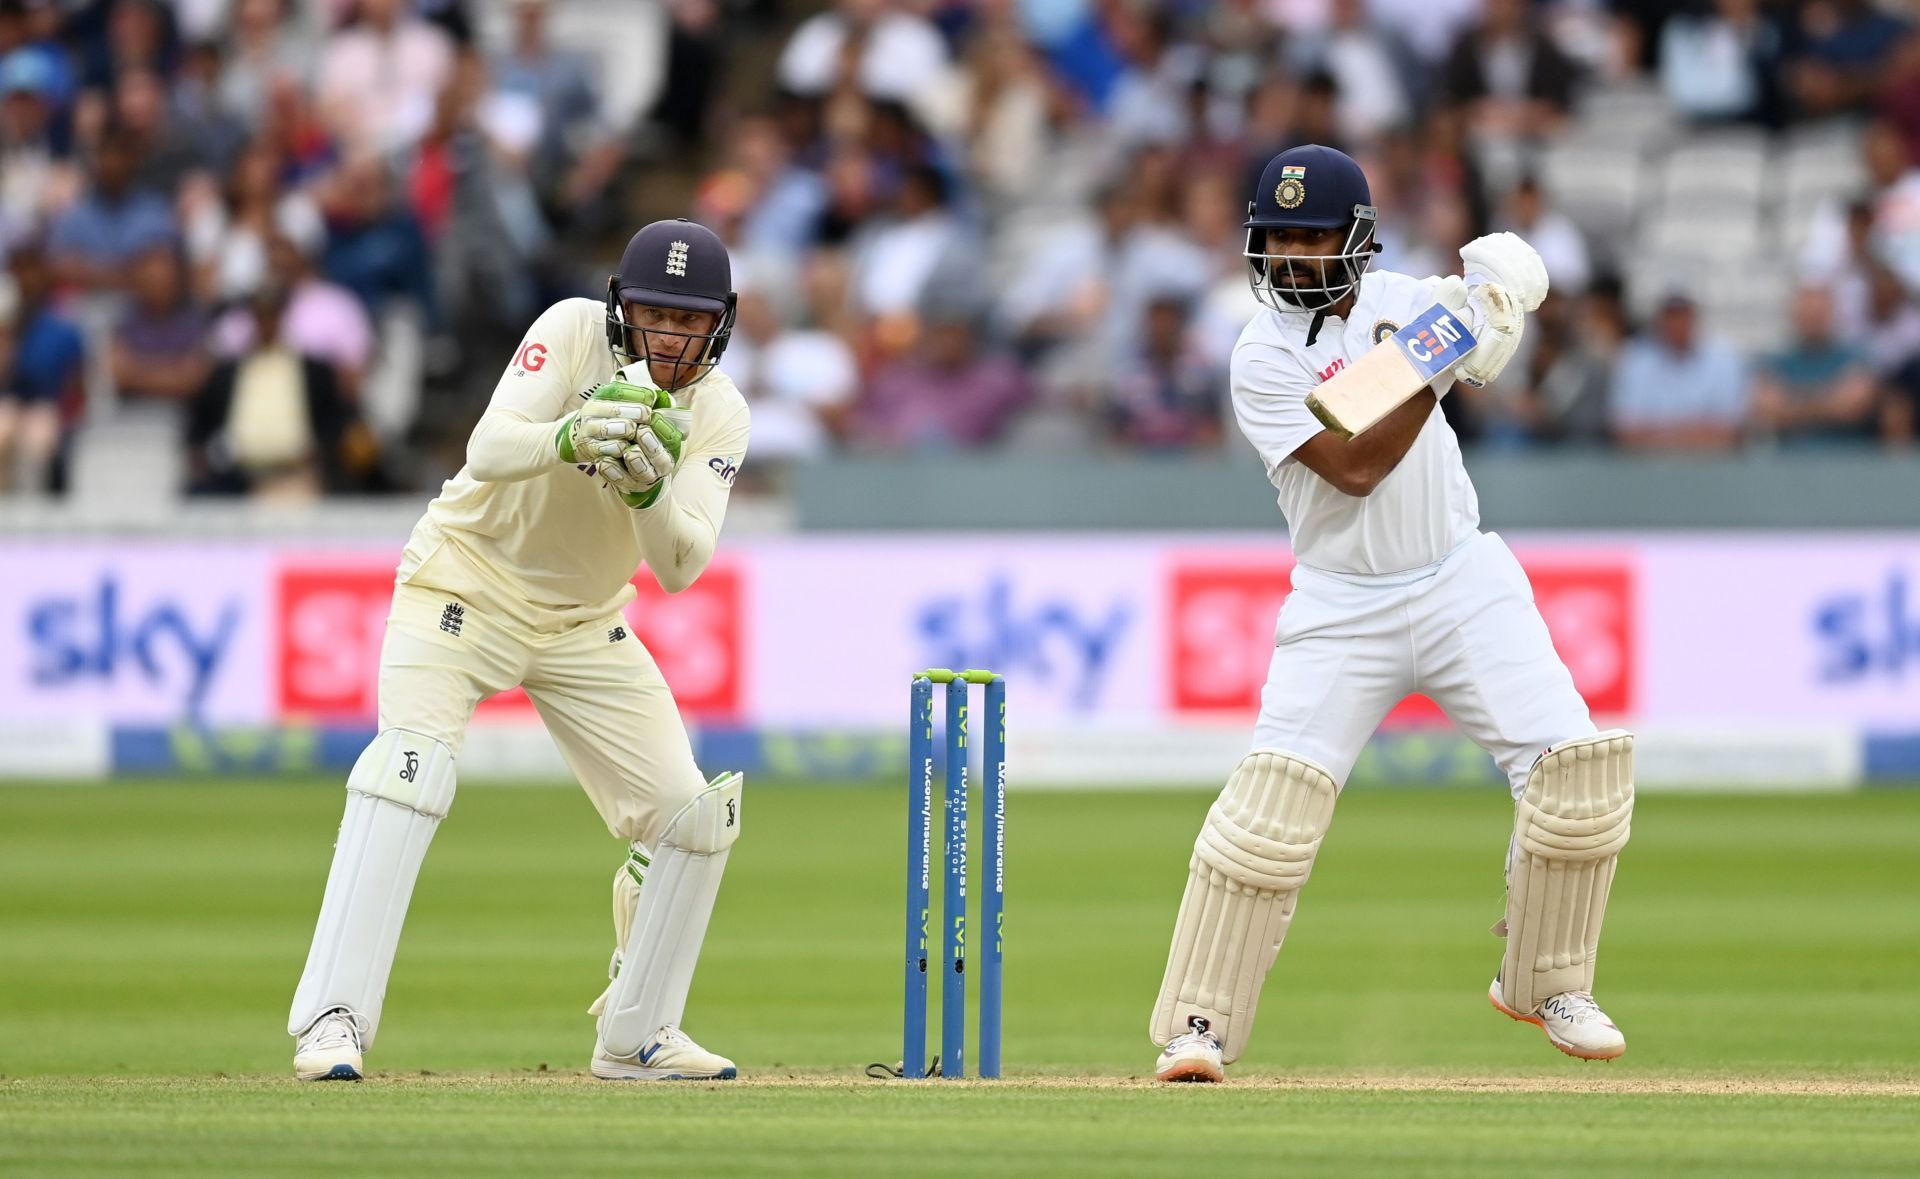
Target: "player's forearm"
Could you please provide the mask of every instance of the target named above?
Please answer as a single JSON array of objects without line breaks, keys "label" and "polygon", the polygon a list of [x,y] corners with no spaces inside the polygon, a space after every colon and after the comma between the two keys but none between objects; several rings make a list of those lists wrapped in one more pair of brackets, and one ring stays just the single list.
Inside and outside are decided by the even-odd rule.
[{"label": "player's forearm", "polygon": [[1431,389],[1423,389],[1367,431],[1347,440],[1330,431],[1324,431],[1299,448],[1301,461],[1346,495],[1367,497],[1404,459],[1438,401]]},{"label": "player's forearm", "polygon": [[471,435],[467,452],[468,473],[475,479],[485,482],[513,482],[528,479],[552,469],[558,461],[554,440],[555,425],[550,422],[533,422],[511,411],[495,408],[485,412]]},{"label": "player's forearm", "polygon": [[[643,560],[662,589],[669,593],[678,593],[692,585],[709,563],[717,546],[720,518],[711,505],[682,503],[671,486],[653,507],[635,511],[635,529]],[[724,513],[724,498],[718,511]]]}]

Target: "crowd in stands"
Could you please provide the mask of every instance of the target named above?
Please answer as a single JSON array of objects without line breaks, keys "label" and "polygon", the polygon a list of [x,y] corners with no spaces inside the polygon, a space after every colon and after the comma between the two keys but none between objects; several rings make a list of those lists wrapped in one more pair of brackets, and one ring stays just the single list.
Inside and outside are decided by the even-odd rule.
[{"label": "crowd in stands", "polygon": [[1384,268],[1421,275],[1457,271],[1459,245],[1492,229],[1519,231],[1542,251],[1555,284],[1505,377],[1442,403],[1468,444],[1689,449],[1909,444],[1920,399],[1920,35],[1895,5],[1862,0],[843,0],[826,4],[738,0],[0,0],[0,491],[69,487],[115,451],[88,438],[179,447],[178,480],[193,492],[294,496],[424,486],[456,469],[464,439],[526,322],[556,297],[597,294],[626,234],[648,218],[685,214],[716,228],[734,249],[741,304],[726,367],[753,403],[755,477],[833,452],[1005,448],[1197,451],[1233,444],[1226,360],[1255,303],[1247,289],[1240,215],[1263,162],[1291,144],[1327,142],[1359,157],[1373,180]]}]

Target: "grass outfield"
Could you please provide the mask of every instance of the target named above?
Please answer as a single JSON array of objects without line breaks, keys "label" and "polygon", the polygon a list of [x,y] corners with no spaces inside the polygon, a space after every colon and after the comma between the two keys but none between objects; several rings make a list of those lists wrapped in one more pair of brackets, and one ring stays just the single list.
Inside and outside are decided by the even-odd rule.
[{"label": "grass outfield", "polygon": [[620,851],[576,791],[469,788],[443,826],[414,900],[367,1085],[295,1086],[282,1027],[319,899],[341,801],[338,784],[276,783],[0,789],[0,1174],[373,1172],[548,1173],[639,1165],[727,1174],[1134,1174],[1267,1172],[1482,1174],[1488,1167],[1745,1174],[1908,1172],[1920,1142],[1920,793],[1643,798],[1616,890],[1598,991],[1631,1040],[1629,1056],[1606,1066],[1572,1061],[1486,1006],[1509,807],[1497,792],[1352,792],[1344,801],[1266,996],[1257,1038],[1227,1088],[1153,1088],[1144,1030],[1204,793],[1015,794],[1010,809],[1006,1048],[1009,1082],[911,1085],[860,1079],[862,1065],[898,1057],[902,807],[891,791],[775,786],[753,788],[686,1022],[697,1038],[737,1059],[749,1081],[717,1086],[610,1086],[582,1079],[611,934],[606,887]]}]

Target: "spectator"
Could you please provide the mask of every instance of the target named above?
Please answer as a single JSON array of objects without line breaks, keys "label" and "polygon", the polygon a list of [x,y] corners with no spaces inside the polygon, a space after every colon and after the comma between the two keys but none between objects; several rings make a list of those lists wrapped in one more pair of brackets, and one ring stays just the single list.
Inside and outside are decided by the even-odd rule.
[{"label": "spectator", "polygon": [[[480,116],[496,147],[522,157],[518,168],[534,180],[544,212],[552,221],[574,216],[602,198],[626,155],[619,129],[603,121],[600,98],[593,87],[593,64],[581,55],[554,48],[547,33],[548,0],[514,0],[514,33],[508,51],[491,61],[492,87]],[[697,120],[684,129],[692,135],[699,131]]]},{"label": "spectator", "polygon": [[83,64],[83,90],[91,92],[94,97],[111,94],[117,89],[123,72],[130,70],[145,70],[169,80],[173,77],[175,42],[170,9],[159,0],[116,0],[107,7],[105,40],[91,47]]},{"label": "spectator", "polygon": [[[287,306],[279,320],[280,344],[293,352],[327,362],[333,369],[343,395],[356,401],[373,360],[376,343],[372,325],[361,302],[345,289],[315,274],[307,252],[290,236],[275,233],[267,239],[265,268],[260,286],[287,291]],[[213,348],[219,357],[231,360],[255,348],[256,315],[248,306],[230,309],[213,328]]]},{"label": "spectator", "polygon": [[0,58],[0,246],[5,246],[7,237],[35,230],[77,184],[77,175],[68,161],[67,142],[56,125],[54,99],[55,75],[42,56],[26,49],[17,49]]},{"label": "spectator", "polygon": [[1213,254],[1169,225],[1128,182],[1110,186],[1100,198],[1101,220],[1064,227],[1050,236],[1015,274],[1000,302],[1000,313],[1028,354],[1037,355],[1067,342],[1081,346],[1068,367],[1078,370],[1081,380],[1100,381],[1137,356],[1147,301],[1152,294],[1177,293],[1189,298],[1200,297],[1217,271]]},{"label": "spectator", "polygon": [[1759,0],[1714,0],[1668,20],[1661,31],[1659,53],[1660,78],[1666,95],[1681,115],[1704,122],[1752,121],[1775,126],[1782,118],[1776,80],[1782,56],[1782,36],[1771,15],[1761,10]]},{"label": "spectator", "polygon": [[52,223],[48,246],[60,283],[87,291],[112,291],[123,287],[134,256],[155,243],[175,237],[175,227],[168,201],[153,191],[134,186],[140,145],[125,132],[110,131],[98,144],[93,163],[93,181],[87,193]]},{"label": "spectator", "polygon": [[281,320],[287,306],[288,291],[270,284],[252,299],[254,346],[243,355],[218,365],[189,408],[187,439],[193,481],[189,491],[200,494],[245,495],[274,500],[310,500],[325,492],[349,491],[374,465],[371,438],[336,385],[331,367],[281,345]]},{"label": "spectator", "polygon": [[314,38],[292,20],[291,0],[235,0],[225,58],[219,78],[219,100],[227,113],[243,122],[250,130],[259,131],[268,108],[270,97],[278,86],[306,87],[313,73]]},{"label": "spectator", "polygon": [[1920,308],[1904,289],[1895,275],[1883,265],[1875,263],[1869,267],[1866,282],[1867,290],[1863,308],[1857,319],[1850,319],[1844,305],[1836,298],[1834,320],[1837,328],[1854,327],[1853,333],[1842,330],[1842,337],[1860,346],[1877,377],[1885,381],[1920,356]]},{"label": "spectator", "polygon": [[0,487],[35,492],[49,489],[49,479],[64,420],[75,410],[79,399],[85,357],[81,332],[50,304],[53,276],[45,254],[36,242],[17,243],[9,258],[14,304],[7,333],[10,359],[0,375]]},{"label": "spectator", "polygon": [[1324,70],[1336,83],[1336,117],[1343,139],[1364,144],[1403,124],[1410,108],[1402,80],[1407,74],[1401,56],[1384,31],[1387,26],[1370,23],[1363,0],[1332,0],[1330,24],[1320,35],[1298,39],[1294,55],[1303,71]]},{"label": "spectator", "polygon": [[199,163],[219,175],[225,174],[249,141],[249,126],[227,111],[221,102],[219,87],[222,70],[222,53],[218,42],[201,42],[189,46],[183,54],[181,69],[170,97],[169,127],[183,140],[197,149]]},{"label": "spectator", "polygon": [[391,177],[379,158],[364,154],[348,158],[318,189],[317,197],[326,221],[327,237],[321,265],[328,278],[356,294],[371,315],[378,317],[390,297],[409,297],[431,321],[437,312],[429,250],[418,221],[395,199]]},{"label": "spectator", "polygon": [[35,60],[36,76],[44,80],[39,85],[55,114],[63,114],[73,102],[77,89],[77,79],[68,53],[55,37],[61,18],[53,0],[0,0],[0,59],[19,52],[22,58]]},{"label": "spectator", "polygon": [[763,430],[770,430],[770,439],[793,457],[817,457],[846,432],[848,415],[860,390],[857,359],[846,341],[847,266],[838,255],[823,250],[806,260],[801,278],[805,306],[797,324],[774,333],[760,354],[754,400],[756,451]]},{"label": "spectator", "polygon": [[1195,348],[1189,333],[1191,314],[1189,301],[1179,294],[1154,296],[1147,305],[1141,363],[1123,370],[1112,386],[1103,413],[1113,438],[1144,451],[1176,451],[1216,446],[1222,437],[1221,392],[1226,383],[1224,371]]},{"label": "spectator", "polygon": [[1571,106],[1576,68],[1545,34],[1523,0],[1486,0],[1481,22],[1458,36],[1446,66],[1446,95],[1451,101],[1469,106],[1473,126],[1482,133],[1503,137],[1535,138],[1558,124]]},{"label": "spectator", "polygon": [[1906,31],[1905,23],[1875,7],[1869,0],[1809,0],[1798,7],[1797,52],[1787,66],[1788,86],[1803,116],[1820,117],[1865,109]]},{"label": "spectator", "polygon": [[1792,340],[1787,348],[1767,358],[1758,371],[1753,394],[1755,422],[1784,445],[1857,441],[1866,437],[1877,408],[1877,386],[1864,351],[1839,340],[1834,329],[1834,306],[1830,292],[1819,286],[1805,286],[1796,293],[1792,310]]},{"label": "spectator", "polygon": [[1551,294],[1541,310],[1546,313],[1529,333],[1544,336],[1536,358],[1533,401],[1534,437],[1547,442],[1598,445],[1608,440],[1609,400],[1616,365],[1628,338],[1627,319],[1618,282],[1609,279],[1596,282],[1582,299],[1563,299]]},{"label": "spectator", "polygon": [[195,170],[220,167],[227,161],[215,153],[237,146],[236,142],[215,142],[206,135],[209,128],[185,125],[176,118],[167,91],[157,75],[146,69],[131,68],[121,71],[113,98],[112,121],[132,144],[139,162],[133,180],[134,187],[169,196],[180,189],[183,178]]},{"label": "spectator", "polygon": [[884,365],[872,378],[851,416],[851,432],[855,442],[891,449],[921,452],[980,448],[1001,438],[1031,395],[1026,375],[1011,359],[983,350],[972,323],[961,313],[931,311],[914,353]]},{"label": "spectator", "polygon": [[190,300],[183,258],[175,242],[152,244],[135,257],[131,271],[130,298],[114,328],[111,349],[111,367],[114,386],[121,399],[176,404],[186,402],[201,390],[212,366],[207,348],[208,316]]},{"label": "spectator", "polygon": [[1179,144],[1191,135],[1186,97],[1203,64],[1192,47],[1175,45],[1172,16],[1163,9],[1117,4],[1106,7],[1107,36],[1127,65],[1112,90],[1105,113],[1104,128],[1110,157],[1121,160],[1144,146]]},{"label": "spectator", "polygon": [[217,199],[196,194],[184,199],[189,254],[197,270],[195,286],[204,301],[221,303],[245,299],[259,288],[267,273],[267,242],[277,233],[291,238],[305,253],[319,252],[327,234],[320,210],[312,197],[302,190],[284,190],[281,184],[282,156],[264,140],[248,148],[227,175],[225,195]]},{"label": "spectator", "polygon": [[721,86],[726,75],[727,57],[719,0],[672,0],[667,4],[668,26],[664,77],[657,97],[645,120],[652,134],[664,138],[676,152],[693,150],[708,138],[715,111],[720,106]]},{"label": "spectator", "polygon": [[1571,220],[1559,211],[1549,208],[1538,181],[1529,175],[1518,182],[1510,194],[1502,228],[1520,235],[1539,252],[1555,291],[1569,295],[1579,295],[1585,291],[1590,280],[1590,262],[1584,237]]},{"label": "spectator", "polygon": [[[1908,152],[1906,140],[1890,122],[1877,121],[1868,125],[1862,143],[1863,158],[1873,189],[1870,249],[1899,275],[1910,291],[1920,291],[1920,173]],[[1854,245],[1855,267],[1860,267],[1859,246]]]},{"label": "spectator", "polygon": [[854,247],[854,296],[856,308],[877,320],[883,347],[891,347],[912,339],[914,312],[938,272],[943,275],[943,287],[950,292],[965,280],[955,272],[966,268],[966,242],[958,223],[949,210],[947,183],[939,171],[925,164],[910,169],[902,180],[893,216],[876,224]]},{"label": "spectator", "polygon": [[350,151],[397,155],[411,150],[433,123],[439,95],[451,78],[455,62],[454,44],[443,29],[411,12],[405,0],[358,0],[356,18],[330,40],[319,62],[315,94],[321,116],[334,137]]},{"label": "spectator", "polygon": [[1609,415],[1614,435],[1621,445],[1635,449],[1725,450],[1738,444],[1748,419],[1750,397],[1748,371],[1733,350],[1716,340],[1705,338],[1699,325],[1697,307],[1691,296],[1677,291],[1665,297],[1658,310],[1653,328],[1627,344],[1616,367],[1609,395]]},{"label": "spectator", "polygon": [[798,25],[780,55],[777,70],[779,84],[793,94],[822,98],[846,81],[868,96],[909,102],[939,83],[948,66],[947,47],[935,27],[894,0],[840,0],[831,10],[817,13]]}]

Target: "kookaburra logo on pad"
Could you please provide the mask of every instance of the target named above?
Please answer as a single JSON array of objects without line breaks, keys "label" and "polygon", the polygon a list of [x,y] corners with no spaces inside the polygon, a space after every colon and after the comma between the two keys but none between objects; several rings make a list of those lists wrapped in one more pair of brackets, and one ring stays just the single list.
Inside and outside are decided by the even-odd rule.
[{"label": "kookaburra logo on pad", "polygon": [[686,241],[673,241],[670,246],[666,261],[666,273],[671,276],[685,277],[688,257],[689,245]]}]

